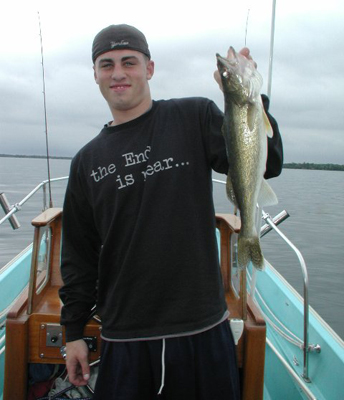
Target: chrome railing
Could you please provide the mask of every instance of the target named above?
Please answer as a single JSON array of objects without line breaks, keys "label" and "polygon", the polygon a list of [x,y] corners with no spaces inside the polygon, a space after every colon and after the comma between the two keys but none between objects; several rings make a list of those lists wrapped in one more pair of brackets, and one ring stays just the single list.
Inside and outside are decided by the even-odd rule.
[{"label": "chrome railing", "polygon": [[0,193],[0,204],[6,214],[0,221],[0,225],[9,219],[9,221],[13,229],[19,229],[20,225],[15,215],[14,214],[21,210],[22,206],[37,192],[43,187],[43,211],[48,208],[47,203],[47,194],[46,187],[49,183],[56,182],[68,179],[70,177],[66,176],[64,177],[55,178],[48,180],[44,180],[38,185],[27,195],[19,202],[11,206],[8,201],[4,193]]},{"label": "chrome railing", "polygon": [[262,217],[265,221],[272,229],[276,231],[279,236],[289,245],[296,254],[300,263],[303,277],[303,288],[304,310],[304,325],[303,334],[304,338],[303,343],[303,372],[302,377],[306,382],[310,382],[309,374],[308,373],[309,362],[308,355],[309,357],[309,352],[315,349],[318,353],[320,351],[320,347],[318,345],[314,346],[309,346],[309,303],[308,290],[309,284],[308,273],[305,261],[301,253],[297,247],[291,242],[275,224],[269,214],[262,210]]},{"label": "chrome railing", "polygon": [[[310,382],[308,371],[309,367],[309,352],[313,351],[319,353],[322,348],[318,345],[309,345],[309,302],[308,291],[309,283],[307,267],[304,259],[301,253],[298,249],[282,232],[277,226],[279,224],[289,217],[288,212],[284,210],[273,218],[257,205],[257,220],[259,215],[262,214],[262,219],[266,222],[261,228],[259,223],[257,223],[258,231],[260,231],[260,237],[262,237],[272,230],[275,230],[280,237],[289,245],[296,254],[300,263],[303,277],[303,295],[304,305],[303,342],[302,346],[303,356],[303,372],[302,377],[305,382]],[[256,282],[256,274],[254,268],[251,279],[251,296],[254,297]],[[227,183],[221,180],[213,179],[213,182],[223,184]],[[258,221],[261,221],[260,216]]]}]

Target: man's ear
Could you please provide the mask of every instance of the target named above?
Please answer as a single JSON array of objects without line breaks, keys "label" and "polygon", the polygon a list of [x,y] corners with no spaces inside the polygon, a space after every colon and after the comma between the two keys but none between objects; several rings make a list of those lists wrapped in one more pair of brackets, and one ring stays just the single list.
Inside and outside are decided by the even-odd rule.
[{"label": "man's ear", "polygon": [[154,73],[154,70],[155,66],[154,61],[150,60],[149,60],[147,64],[147,72],[146,77],[147,75],[147,80],[149,80],[153,77]]}]

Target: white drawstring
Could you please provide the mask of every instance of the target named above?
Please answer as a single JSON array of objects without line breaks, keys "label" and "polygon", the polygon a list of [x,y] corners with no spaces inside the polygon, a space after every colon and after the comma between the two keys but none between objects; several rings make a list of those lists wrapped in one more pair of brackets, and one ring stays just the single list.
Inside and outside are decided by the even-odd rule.
[{"label": "white drawstring", "polygon": [[161,384],[158,394],[159,395],[161,395],[164,385],[165,379],[165,348],[166,346],[165,339],[162,339],[162,355],[161,359],[162,365]]}]

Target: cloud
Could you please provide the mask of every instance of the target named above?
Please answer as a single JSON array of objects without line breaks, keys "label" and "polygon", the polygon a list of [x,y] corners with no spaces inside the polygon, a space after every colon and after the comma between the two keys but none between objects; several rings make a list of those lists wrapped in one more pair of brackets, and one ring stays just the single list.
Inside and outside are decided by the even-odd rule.
[{"label": "cloud", "polygon": [[[19,16],[15,7],[6,6],[0,20],[0,35],[9,39],[1,42],[0,47],[3,61],[0,66],[0,119],[1,153],[45,154],[45,139],[39,33],[35,4],[40,9],[43,34],[49,137],[52,155],[72,155],[84,144],[97,134],[103,125],[111,119],[111,114],[94,81],[90,52],[93,37],[102,28],[112,23],[127,23],[135,25],[146,33],[157,69],[150,85],[154,99],[190,96],[203,96],[211,98],[222,108],[224,99],[213,78],[216,52],[224,54],[230,44],[239,50],[245,43],[246,23],[248,15],[247,41],[264,79],[263,93],[267,90],[270,38],[271,0],[263,0],[259,3],[247,1],[231,6],[202,7],[199,3],[178,1],[167,5],[153,1],[149,11],[142,1],[131,7],[130,16],[124,21],[122,16],[105,11],[113,2],[101,1],[99,6],[84,7],[80,14],[80,5],[68,2],[68,7],[49,7],[43,2],[23,3]],[[344,34],[343,21],[344,7],[339,1],[331,0],[322,5],[292,0],[286,5],[282,2],[277,2],[271,105],[271,112],[278,121],[283,137],[286,161],[330,162],[343,164],[344,137],[343,132],[344,119],[342,110],[344,81],[342,73],[343,53],[340,49],[340,39]]]}]

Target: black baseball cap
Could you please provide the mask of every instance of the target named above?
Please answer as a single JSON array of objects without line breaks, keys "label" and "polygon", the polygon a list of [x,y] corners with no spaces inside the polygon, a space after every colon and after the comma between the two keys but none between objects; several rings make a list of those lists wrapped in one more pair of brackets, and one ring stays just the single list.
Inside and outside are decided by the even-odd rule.
[{"label": "black baseball cap", "polygon": [[120,24],[118,25],[111,25],[99,32],[94,39],[92,49],[92,59],[94,64],[98,56],[106,52],[113,50],[129,49],[144,53],[150,60],[151,56],[147,41],[143,33],[136,28],[132,26],[124,24]]}]

